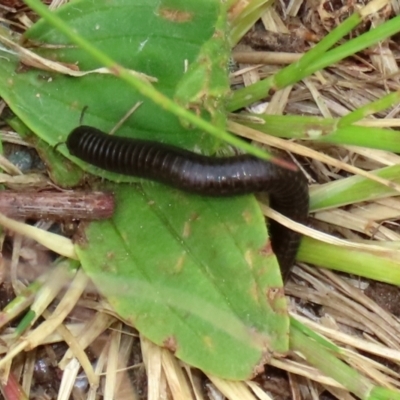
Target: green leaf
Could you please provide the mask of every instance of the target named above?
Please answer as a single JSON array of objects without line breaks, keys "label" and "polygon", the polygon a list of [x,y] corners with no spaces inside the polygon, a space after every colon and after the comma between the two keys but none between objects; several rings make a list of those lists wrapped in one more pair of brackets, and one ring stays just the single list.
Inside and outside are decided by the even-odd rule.
[{"label": "green leaf", "polygon": [[[181,125],[179,119],[140,95],[115,76],[94,74],[78,78],[33,69],[29,71],[17,74],[18,60],[9,55],[10,62],[0,64],[0,93],[14,112],[34,132],[52,146],[65,140],[70,131],[78,125],[82,110],[88,106],[83,122],[107,132],[139,101],[145,102],[118,131],[118,135],[165,142],[190,149],[201,147],[203,152],[214,153],[217,147],[216,139],[197,130],[189,131]],[[87,1],[77,1],[60,9],[57,14],[74,29],[125,67],[157,77],[156,89],[172,98],[176,85],[184,73],[185,63],[191,64],[196,60],[202,44],[212,36],[219,9],[215,1],[196,2],[170,1],[138,1],[122,0],[110,2],[104,0],[95,3]],[[39,48],[37,52],[50,59],[78,65],[84,71],[100,67],[87,53],[70,44],[63,35],[41,20],[25,34],[32,41],[57,45],[51,49]],[[110,179],[130,181],[134,180],[99,170],[71,157],[65,147],[59,145],[58,150],[87,171]],[[179,20],[179,14],[172,8],[174,4],[187,19]]]},{"label": "green leaf", "polygon": [[286,304],[279,271],[272,255],[262,215],[255,200],[251,197],[211,199],[171,190],[168,198],[160,184],[147,184],[142,187],[121,185],[115,186],[117,210],[112,220],[93,223],[86,229],[85,236],[76,249],[86,271],[120,316],[157,344],[166,346],[175,352],[179,358],[212,374],[229,379],[249,379],[271,351],[287,351],[287,334],[289,321],[286,312]]},{"label": "green leaf", "polygon": [[[252,376],[270,352],[285,352],[288,347],[288,319],[279,268],[271,252],[263,217],[252,196],[230,199],[208,199],[182,193],[161,185],[149,184],[142,189],[138,186],[111,186],[116,195],[117,211],[112,221],[95,222],[82,229],[82,237],[77,250],[84,268],[121,317],[133,324],[147,337],[176,351],[176,355],[189,363],[217,376],[233,379],[246,379]],[[225,15],[221,15],[222,5],[212,0],[199,2],[142,0],[90,1],[78,0],[60,9],[57,14],[76,31],[123,66],[156,77],[156,89],[171,98],[175,96],[188,108],[195,104],[207,111],[207,115],[221,126],[226,123],[222,105],[227,91],[226,61],[228,48],[221,45],[226,34]],[[145,102],[124,124],[117,134],[134,138],[146,138],[213,154],[221,145],[214,138],[199,131],[182,127],[178,118],[143,97],[115,76],[91,75],[78,79],[35,70],[16,74],[17,59],[11,57],[10,62],[0,64],[0,93],[23,122],[42,139],[52,145],[65,140],[69,132],[77,126],[82,109],[88,106],[83,123],[107,131],[139,100]],[[100,66],[86,53],[77,48],[44,21],[40,21],[28,33],[29,40],[59,45],[48,48],[40,47],[37,51],[49,58],[71,63],[78,62],[82,71]],[[64,147],[58,146],[59,150],[85,170],[109,179],[131,181],[135,179],[101,171],[70,156]],[[190,80],[207,78],[207,85],[202,81],[191,90]],[[186,60],[191,68],[188,75],[184,75]],[[222,35],[215,37],[216,28]]]}]

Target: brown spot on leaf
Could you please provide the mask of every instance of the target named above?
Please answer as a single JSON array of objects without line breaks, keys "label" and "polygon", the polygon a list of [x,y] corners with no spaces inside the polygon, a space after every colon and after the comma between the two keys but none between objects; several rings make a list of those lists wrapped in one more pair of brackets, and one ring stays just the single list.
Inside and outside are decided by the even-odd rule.
[{"label": "brown spot on leaf", "polygon": [[177,273],[181,272],[182,268],[183,269],[185,258],[186,260],[186,254],[185,254],[178,258],[176,265],[175,263],[175,265],[174,272]]},{"label": "brown spot on leaf", "polygon": [[273,252],[270,239],[268,240],[266,244],[260,249],[259,253],[263,256],[269,256],[274,253]]},{"label": "brown spot on leaf", "polygon": [[190,217],[190,221],[197,221],[199,219],[200,215],[197,213],[192,213],[192,215]]},{"label": "brown spot on leaf", "polygon": [[264,372],[264,365],[268,363],[270,361],[271,357],[271,352],[267,350],[268,351],[264,351],[261,357],[259,362],[255,365],[252,372],[252,377],[249,379],[253,378],[263,372]]},{"label": "brown spot on leaf", "polygon": [[284,297],[284,291],[283,287],[269,287],[266,293],[267,300],[271,307],[271,308],[277,312],[275,305],[277,301],[278,300]]},{"label": "brown spot on leaf", "polygon": [[199,214],[197,213],[192,213],[189,218],[185,223],[183,229],[182,236],[183,238],[187,238],[191,235],[191,231],[192,223],[193,222],[197,221],[199,218]]},{"label": "brown spot on leaf", "polygon": [[182,238],[188,238],[190,236],[191,232],[191,221],[186,221],[184,224],[182,235]]},{"label": "brown spot on leaf", "polygon": [[163,18],[170,21],[180,23],[182,23],[190,21],[193,19],[193,13],[187,11],[179,10],[163,7],[159,9],[159,15]]},{"label": "brown spot on leaf", "polygon": [[[267,345],[264,350],[259,360],[255,365],[252,371],[252,375],[248,378],[251,379],[255,377],[261,373],[265,373],[265,365],[270,363],[270,361],[272,357],[273,356],[278,358],[283,356],[287,353],[286,352],[277,354],[278,353],[271,352],[270,347],[271,346]],[[273,367],[269,366],[268,367],[269,371]],[[277,396],[279,397],[277,398],[283,398],[281,397]]]},{"label": "brown spot on leaf", "polygon": [[260,357],[258,361],[254,366],[252,370],[248,379],[252,379],[253,378],[264,371],[264,365],[269,363],[273,354],[276,355],[276,353],[271,352],[271,347],[272,347],[270,339],[265,334],[261,334],[257,329],[251,329],[249,333],[251,337],[252,343],[256,343],[259,347],[261,351]]},{"label": "brown spot on leaf", "polygon": [[249,250],[245,252],[245,259],[250,268],[251,271],[253,268],[253,254],[252,250]]},{"label": "brown spot on leaf", "polygon": [[101,271],[108,274],[113,274],[117,272],[117,269],[115,264],[114,263],[110,263],[105,260],[105,262],[99,267],[101,267]]},{"label": "brown spot on leaf", "polygon": [[177,351],[177,343],[175,337],[171,336],[169,337],[163,341],[163,347],[167,348],[169,350],[174,353]]},{"label": "brown spot on leaf", "polygon": [[79,102],[75,100],[75,101],[72,102],[69,107],[70,110],[81,110],[82,108],[82,107]]}]

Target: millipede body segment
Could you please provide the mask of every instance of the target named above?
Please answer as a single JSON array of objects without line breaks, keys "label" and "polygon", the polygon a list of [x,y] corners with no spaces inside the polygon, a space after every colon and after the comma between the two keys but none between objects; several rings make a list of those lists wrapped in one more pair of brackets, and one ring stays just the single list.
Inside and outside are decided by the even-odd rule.
[{"label": "millipede body segment", "polygon": [[[182,190],[206,196],[224,197],[260,192],[268,192],[270,199],[270,207],[294,221],[304,224],[307,222],[309,207],[309,197],[307,181],[301,171],[293,171],[249,155],[242,155],[231,157],[212,157],[200,155],[183,149],[155,142],[107,135],[98,129],[88,126],[80,126],[72,131],[68,137],[66,144],[70,154],[86,162],[108,171],[157,181]],[[272,247],[278,259],[283,276],[287,276],[289,271],[295,260],[301,237],[298,233],[291,230],[274,221],[269,221],[269,228]]]}]

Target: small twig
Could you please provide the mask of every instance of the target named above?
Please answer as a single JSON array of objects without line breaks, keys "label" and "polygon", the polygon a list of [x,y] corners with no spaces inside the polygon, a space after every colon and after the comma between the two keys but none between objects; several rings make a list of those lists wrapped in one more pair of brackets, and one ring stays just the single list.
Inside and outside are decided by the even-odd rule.
[{"label": "small twig", "polygon": [[32,192],[7,191],[2,191],[0,194],[0,212],[10,217],[17,218],[47,219],[58,220],[96,220],[110,218],[115,210],[114,198],[111,193],[97,192],[54,192],[50,191],[42,192],[30,191]]}]

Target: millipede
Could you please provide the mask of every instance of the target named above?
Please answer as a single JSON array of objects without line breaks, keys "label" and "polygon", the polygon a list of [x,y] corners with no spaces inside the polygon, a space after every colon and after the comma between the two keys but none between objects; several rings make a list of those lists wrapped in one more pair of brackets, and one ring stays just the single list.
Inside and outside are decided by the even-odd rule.
[{"label": "millipede", "polygon": [[[268,192],[270,201],[270,207],[296,222],[306,224],[309,210],[309,197],[307,181],[301,170],[290,170],[247,154],[228,157],[212,157],[198,154],[173,146],[149,141],[109,135],[93,127],[80,125],[69,134],[66,144],[70,154],[90,164],[111,172],[153,180],[189,192],[205,196],[224,197],[248,194],[258,192]],[[286,277],[295,260],[302,236],[271,219],[269,226],[272,248],[277,257],[283,276]]]}]

